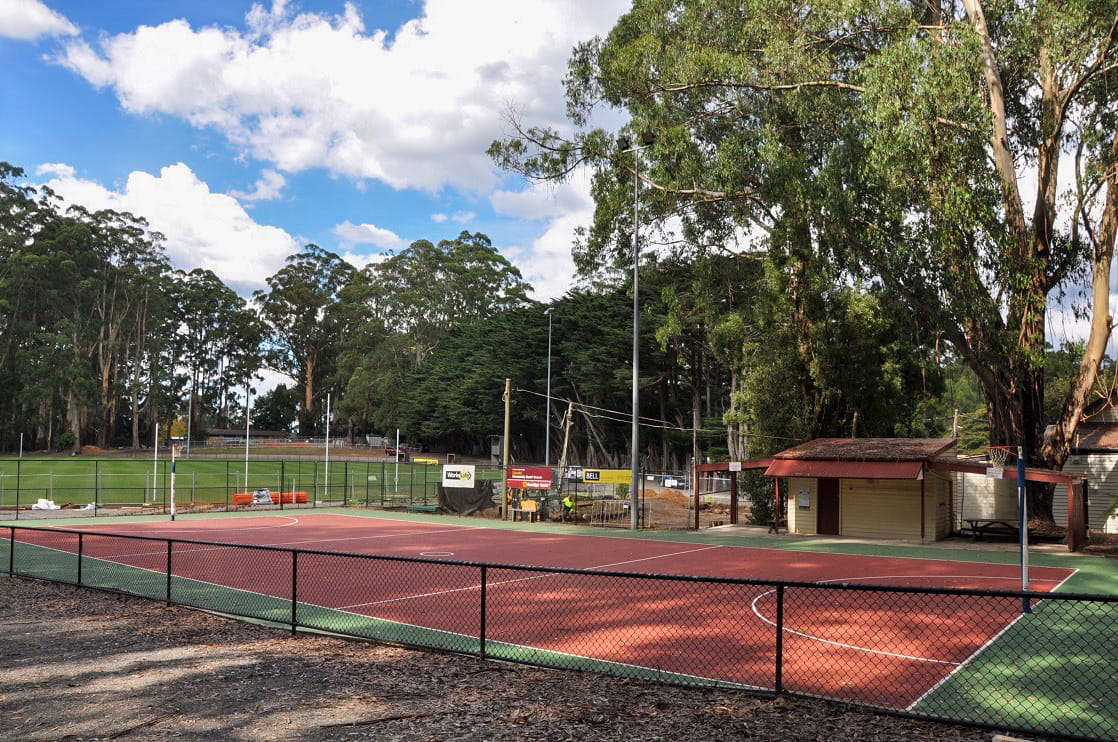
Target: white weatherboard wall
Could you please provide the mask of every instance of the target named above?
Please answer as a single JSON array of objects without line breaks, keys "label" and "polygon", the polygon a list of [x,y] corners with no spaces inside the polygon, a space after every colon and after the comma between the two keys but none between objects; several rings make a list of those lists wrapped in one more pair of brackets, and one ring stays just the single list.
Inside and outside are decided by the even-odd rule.
[{"label": "white weatherboard wall", "polygon": [[[1069,456],[1061,470],[1065,473],[1086,476],[1088,487],[1088,526],[1093,529],[1102,529],[1109,514],[1113,512],[1118,494],[1118,452],[1103,452]],[[1057,485],[1053,498],[1053,516],[1058,525],[1067,526],[1067,486]]]},{"label": "white weatherboard wall", "polygon": [[1004,472],[1006,478],[998,479],[988,477],[983,474],[956,473],[954,506],[956,530],[965,527],[965,519],[993,519],[1016,520],[1018,516],[1017,499],[1016,468],[1012,467],[1005,467]]}]

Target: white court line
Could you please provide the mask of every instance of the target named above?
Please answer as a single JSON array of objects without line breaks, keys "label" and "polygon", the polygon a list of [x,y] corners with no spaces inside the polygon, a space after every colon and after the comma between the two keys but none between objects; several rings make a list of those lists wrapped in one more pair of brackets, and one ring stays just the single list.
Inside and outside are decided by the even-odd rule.
[{"label": "white court line", "polygon": [[[117,535],[130,536],[140,536],[152,533],[168,532],[175,533],[204,533],[216,530],[220,532],[258,530],[270,530],[299,524],[299,519],[292,516],[256,516],[259,517],[272,517],[285,519],[290,522],[273,525],[261,526],[251,526],[213,529],[201,528],[179,528],[172,526],[161,525],[155,528],[143,530],[138,533],[120,533]],[[91,533],[97,533],[93,529],[100,527],[111,527],[118,524],[111,523],[91,524],[74,530],[85,530]],[[204,522],[239,521],[243,518],[225,518],[208,519]],[[73,528],[73,526],[52,525],[47,528]],[[159,521],[146,521],[146,523],[159,523]]]},{"label": "white court line", "polygon": [[[953,670],[904,709],[910,711],[955,675],[961,671],[974,660],[1026,615],[1020,612],[1014,620],[989,640],[979,647]],[[1051,591],[1053,592],[1060,590],[1058,589],[1080,570],[1076,568],[1055,587]],[[1037,601],[1037,606],[1044,602],[1043,599]]]},{"label": "white court line", "polygon": [[[916,656],[890,652],[828,639],[789,628],[785,626],[782,631],[814,641],[864,652],[923,662],[949,665],[958,668],[963,663],[933,658]],[[883,576],[862,576],[850,578],[840,578],[817,581],[821,583],[844,583],[874,580],[954,579],[983,580],[996,580],[1017,579],[1017,576],[935,575],[887,575]],[[757,596],[752,603],[753,613],[763,622],[775,628],[777,624],[759,612],[758,604],[761,599],[773,594],[776,590],[769,590]],[[1056,582],[1056,580],[1040,578],[1034,582]]]},{"label": "white court line", "polygon": [[[481,584],[464,587],[411,595],[338,607],[338,610],[343,610],[431,597],[467,591],[480,590]],[[680,555],[722,548],[719,544],[684,551],[580,568],[579,569],[591,570],[602,569],[652,560],[668,558]],[[525,577],[486,583],[487,587],[499,586],[548,578],[564,573],[544,572],[546,573]]]},{"label": "white court line", "polygon": [[[851,557],[859,559],[919,561],[930,562],[947,562],[954,565],[967,564],[977,564],[1004,567],[1013,567],[1017,564],[1013,562],[994,562],[943,557],[909,556],[886,554],[818,550],[803,548],[781,548],[755,545],[715,544],[720,547],[733,550],[773,551],[782,554],[810,554],[825,557]],[[702,543],[656,538],[641,538],[593,533],[565,533],[556,535],[567,535],[588,538],[609,539],[678,545],[688,543]],[[417,521],[404,519],[384,518],[371,514],[340,513],[318,512],[305,514],[317,517],[361,518],[416,523],[432,523],[432,521]],[[1033,568],[1072,570],[1072,567],[1034,564]],[[484,525],[475,526],[463,525],[458,527],[485,530],[507,530]],[[898,548],[929,548],[925,547],[903,545]],[[517,529],[506,529],[512,531],[530,533],[533,531]],[[845,545],[843,542],[830,542],[834,545]],[[860,544],[850,543],[855,546]]]},{"label": "white court line", "polygon": [[[373,600],[369,602],[355,603],[351,606],[342,606],[337,610],[348,610],[352,608],[363,608],[369,606],[379,606],[383,603],[398,602],[420,598],[433,598],[456,592],[466,592],[472,590],[481,590],[481,583],[461,588],[452,588],[448,590],[437,590],[433,592],[425,592],[397,598],[388,598],[384,600]],[[699,551],[707,551],[711,549],[721,549],[720,545],[705,546],[701,549],[689,549],[685,551],[677,551],[670,554],[658,554],[653,557],[645,557],[606,564],[596,564],[592,567],[581,567],[576,569],[593,570],[600,570],[609,567],[620,567],[624,564],[633,564],[658,559],[666,559],[670,557],[677,557],[681,554],[689,554]],[[490,588],[504,584],[512,584],[516,582],[526,582],[554,577],[558,574],[566,574],[566,572],[545,572],[541,574],[534,574],[529,577],[520,577],[510,580],[500,580],[496,582],[486,582],[485,587]]]},{"label": "white court line", "polygon": [[[218,551],[233,547],[251,548],[256,546],[281,547],[307,543],[316,544],[340,541],[363,540],[370,540],[422,535],[437,533],[451,532],[455,529],[447,529],[436,531],[425,531],[401,532],[388,534],[342,537],[332,539],[324,538],[256,544],[244,544],[233,542],[217,546],[209,545],[202,548],[191,549],[187,552],[178,552],[192,554],[210,551]],[[163,549],[155,552],[134,552],[106,555],[97,558],[113,558],[133,556],[141,556],[165,554],[167,550]],[[97,534],[110,537],[128,537],[130,534]],[[357,556],[369,556],[356,551],[352,553]]]}]

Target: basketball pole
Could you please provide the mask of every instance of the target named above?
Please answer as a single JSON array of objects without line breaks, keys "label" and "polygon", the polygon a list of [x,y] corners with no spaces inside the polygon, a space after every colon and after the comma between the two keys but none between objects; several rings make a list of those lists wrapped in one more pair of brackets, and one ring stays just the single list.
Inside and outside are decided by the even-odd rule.
[{"label": "basketball pole", "polygon": [[[1028,521],[1026,487],[1025,462],[1022,446],[1017,446],[1017,480],[1019,511],[1019,533],[1021,576],[1021,592],[1028,592],[1029,588],[1028,561],[1028,542],[1027,525]],[[1022,600],[1022,613],[1031,613],[1030,599],[1026,595]]]}]

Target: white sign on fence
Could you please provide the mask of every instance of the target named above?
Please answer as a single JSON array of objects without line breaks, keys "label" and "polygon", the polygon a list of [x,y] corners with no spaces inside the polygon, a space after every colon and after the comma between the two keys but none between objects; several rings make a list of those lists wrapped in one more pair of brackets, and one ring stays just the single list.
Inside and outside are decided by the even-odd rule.
[{"label": "white sign on fence", "polygon": [[444,465],[442,471],[442,483],[444,487],[465,488],[471,488],[475,487],[475,465]]}]

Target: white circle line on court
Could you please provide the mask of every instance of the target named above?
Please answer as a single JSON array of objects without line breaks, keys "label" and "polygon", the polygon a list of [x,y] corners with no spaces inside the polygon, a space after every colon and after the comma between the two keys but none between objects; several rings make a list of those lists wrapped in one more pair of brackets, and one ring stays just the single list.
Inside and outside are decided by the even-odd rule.
[{"label": "white circle line on court", "polygon": [[443,551],[430,551],[426,552],[420,552],[420,556],[427,557],[447,557],[454,556],[455,552]]},{"label": "white circle line on court", "polygon": [[[886,575],[882,576],[863,576],[822,580],[816,581],[821,584],[834,583],[844,584],[854,582],[863,581],[893,579],[923,580],[936,579],[1002,580],[1019,578],[1015,576],[942,575]],[[860,651],[918,661],[957,666],[961,663],[945,660],[894,653],[827,639],[786,627],[782,631],[811,640]],[[774,589],[759,594],[752,602],[752,609],[757,618],[775,628],[776,623],[760,612],[758,606],[760,600],[775,593]],[[1037,579],[1036,582],[1059,582],[1051,579]]]}]

